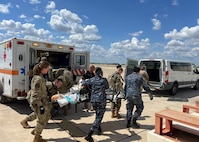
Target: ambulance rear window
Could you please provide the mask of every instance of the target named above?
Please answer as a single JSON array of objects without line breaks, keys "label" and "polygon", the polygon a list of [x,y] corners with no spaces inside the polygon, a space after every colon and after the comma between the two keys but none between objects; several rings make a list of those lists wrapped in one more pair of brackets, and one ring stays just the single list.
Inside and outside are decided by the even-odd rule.
[{"label": "ambulance rear window", "polygon": [[85,65],[85,55],[76,55],[75,57],[76,65]]}]

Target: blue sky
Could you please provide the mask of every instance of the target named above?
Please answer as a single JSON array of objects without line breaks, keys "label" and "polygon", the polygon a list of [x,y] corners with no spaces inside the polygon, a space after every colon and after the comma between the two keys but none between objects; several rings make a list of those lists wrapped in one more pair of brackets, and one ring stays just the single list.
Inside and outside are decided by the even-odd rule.
[{"label": "blue sky", "polygon": [[1,41],[14,37],[38,40],[54,42],[67,44],[75,46],[77,51],[90,51],[91,58],[91,62],[125,63],[127,58],[137,59],[138,60],[142,58],[162,58],[167,59],[191,61],[198,65],[199,65],[199,8],[198,10],[199,0],[114,0],[58,0],[54,1],[40,0],[1,0],[0,5],[0,41]]}]

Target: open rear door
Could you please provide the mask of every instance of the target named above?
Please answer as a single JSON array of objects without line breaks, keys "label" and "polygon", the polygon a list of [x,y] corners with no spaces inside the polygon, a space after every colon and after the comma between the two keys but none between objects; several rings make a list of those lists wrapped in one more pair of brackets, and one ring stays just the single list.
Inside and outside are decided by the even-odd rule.
[{"label": "open rear door", "polygon": [[136,66],[138,66],[138,61],[136,60],[127,58],[126,67],[125,71],[124,78],[133,72],[133,68]]}]

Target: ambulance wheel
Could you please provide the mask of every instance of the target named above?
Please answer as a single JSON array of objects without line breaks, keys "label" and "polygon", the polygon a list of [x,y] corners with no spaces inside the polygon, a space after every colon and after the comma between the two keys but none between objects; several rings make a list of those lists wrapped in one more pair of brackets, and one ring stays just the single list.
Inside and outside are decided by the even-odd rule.
[{"label": "ambulance wheel", "polygon": [[199,80],[198,80],[195,85],[194,88],[194,90],[198,90],[199,88]]},{"label": "ambulance wheel", "polygon": [[169,90],[170,95],[176,95],[178,90],[178,85],[179,84],[175,83],[170,91]]},{"label": "ambulance wheel", "polygon": [[6,101],[6,97],[2,95],[3,93],[3,87],[1,83],[0,86],[0,103],[5,103]]},{"label": "ambulance wheel", "polygon": [[2,103],[2,104],[7,102],[7,98],[1,94],[0,97],[0,103]]}]

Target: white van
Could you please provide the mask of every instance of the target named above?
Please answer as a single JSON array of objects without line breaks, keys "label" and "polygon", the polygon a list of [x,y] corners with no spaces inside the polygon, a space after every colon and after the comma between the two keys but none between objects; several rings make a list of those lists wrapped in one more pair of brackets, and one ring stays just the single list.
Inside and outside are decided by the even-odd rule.
[{"label": "white van", "polygon": [[[175,95],[177,93],[178,89],[178,88],[191,87],[195,89],[196,91],[199,87],[199,72],[197,69],[196,65],[192,64],[194,63],[179,61],[175,61],[160,59],[142,59],[138,62],[136,62],[136,60],[127,59],[127,65],[126,73],[127,75],[131,73],[133,71],[129,72],[133,67],[131,66],[133,65],[146,66],[146,70],[149,76],[149,84],[152,89],[163,90],[168,90],[171,95]],[[128,68],[130,67],[131,69]]]}]

